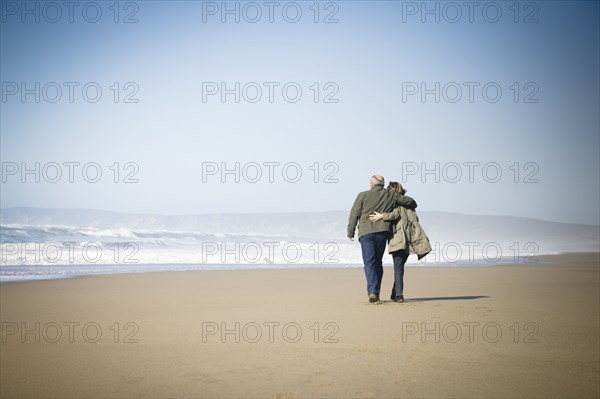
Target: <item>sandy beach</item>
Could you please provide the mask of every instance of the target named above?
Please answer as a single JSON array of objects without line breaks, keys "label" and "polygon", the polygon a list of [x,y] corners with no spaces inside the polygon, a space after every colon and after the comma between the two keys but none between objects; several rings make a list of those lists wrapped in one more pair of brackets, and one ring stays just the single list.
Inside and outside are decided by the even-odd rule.
[{"label": "sandy beach", "polygon": [[[599,253],[544,256],[542,264],[480,267],[408,267],[405,277],[405,303],[368,304],[362,268],[175,272],[98,276],[64,280],[13,283],[0,285],[0,317],[2,325],[0,380],[2,398],[37,397],[41,398],[232,397],[298,398],[302,397],[363,398],[397,397],[458,398],[546,397],[559,398],[590,398],[599,396],[600,278]],[[393,270],[386,267],[382,297],[386,299],[391,288]]]}]

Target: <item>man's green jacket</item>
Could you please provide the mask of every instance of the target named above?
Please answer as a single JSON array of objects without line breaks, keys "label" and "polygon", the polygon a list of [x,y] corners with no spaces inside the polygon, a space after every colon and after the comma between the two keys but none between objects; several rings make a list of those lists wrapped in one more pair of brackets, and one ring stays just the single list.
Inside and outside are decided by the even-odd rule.
[{"label": "man's green jacket", "polygon": [[359,238],[366,234],[378,232],[391,232],[391,222],[382,220],[373,222],[369,220],[369,215],[376,211],[382,213],[390,212],[398,206],[403,206],[410,209],[414,209],[418,206],[411,197],[402,195],[398,193],[383,189],[381,186],[376,186],[370,190],[359,193],[350,212],[347,234],[348,238],[354,238],[356,227],[358,222],[358,236]]}]

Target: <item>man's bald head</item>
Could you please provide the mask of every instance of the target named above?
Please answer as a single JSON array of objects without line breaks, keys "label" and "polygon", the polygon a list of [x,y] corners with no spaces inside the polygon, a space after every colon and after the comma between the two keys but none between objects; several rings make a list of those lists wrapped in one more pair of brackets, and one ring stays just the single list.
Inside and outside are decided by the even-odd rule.
[{"label": "man's bald head", "polygon": [[375,188],[373,187],[379,186],[383,187],[385,183],[384,182],[384,177],[379,175],[373,175],[370,180],[370,188]]}]

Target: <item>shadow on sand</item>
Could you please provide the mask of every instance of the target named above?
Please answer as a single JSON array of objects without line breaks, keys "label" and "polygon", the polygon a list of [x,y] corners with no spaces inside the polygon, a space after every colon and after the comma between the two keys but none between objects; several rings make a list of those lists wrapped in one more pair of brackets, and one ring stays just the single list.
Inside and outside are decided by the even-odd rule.
[{"label": "shadow on sand", "polygon": [[[436,297],[414,298],[406,298],[404,303],[425,302],[434,301],[441,301],[462,300],[471,300],[485,298],[489,298],[489,296],[457,296],[451,297],[447,296],[445,297]],[[389,300],[382,300],[378,303],[394,303],[393,301]]]},{"label": "shadow on sand", "polygon": [[438,301],[461,300],[471,300],[485,298],[489,298],[489,296],[457,296],[451,297],[447,296],[445,297],[437,297],[415,298],[407,298],[406,297],[405,302],[409,303],[412,302],[417,302]]}]

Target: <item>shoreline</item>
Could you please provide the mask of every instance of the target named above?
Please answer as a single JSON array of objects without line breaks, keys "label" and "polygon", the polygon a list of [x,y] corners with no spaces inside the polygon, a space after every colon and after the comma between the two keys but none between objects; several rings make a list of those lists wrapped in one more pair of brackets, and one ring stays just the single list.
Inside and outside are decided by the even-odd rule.
[{"label": "shoreline", "polygon": [[[350,264],[333,263],[329,264],[188,264],[136,264],[84,264],[62,265],[8,265],[0,266],[0,285],[38,281],[52,281],[77,278],[101,276],[155,273],[225,271],[266,270],[316,270],[339,269],[350,269],[363,268],[362,263]],[[568,253],[537,255],[534,262],[523,260],[517,263],[508,261],[514,257],[505,257],[496,262],[492,262],[481,259],[468,260],[455,262],[437,263],[433,262],[411,263],[406,265],[406,269],[433,268],[467,268],[472,267],[476,268],[506,266],[532,266],[552,263],[554,258],[564,256],[597,254],[597,252],[572,252]],[[55,270],[75,271],[74,275],[47,275],[22,277],[18,276],[2,275],[2,271],[32,271],[38,268],[42,270]],[[109,268],[130,267],[143,269],[138,271],[127,270],[114,272]],[[77,272],[77,268],[83,269],[87,268],[91,269],[106,268],[107,270],[88,272]],[[384,270],[393,269],[393,265],[384,262]],[[155,268],[160,270],[151,270]]]}]

